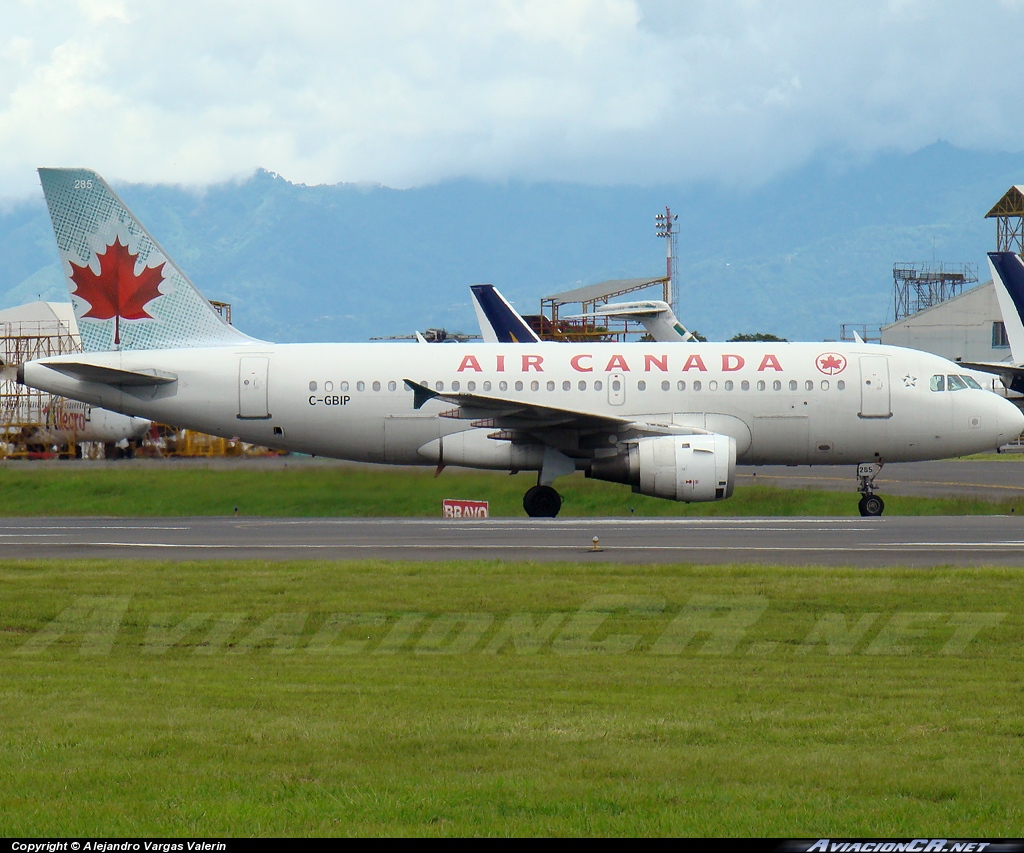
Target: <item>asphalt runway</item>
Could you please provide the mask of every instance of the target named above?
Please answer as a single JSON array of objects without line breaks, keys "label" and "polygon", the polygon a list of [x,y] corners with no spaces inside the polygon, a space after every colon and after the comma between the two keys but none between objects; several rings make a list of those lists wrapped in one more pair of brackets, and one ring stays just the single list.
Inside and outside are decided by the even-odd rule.
[{"label": "asphalt runway", "polygon": [[[881,518],[531,519],[446,520],[440,519],[303,519],[211,518],[81,519],[0,519],[0,556],[8,558],[140,558],[174,560],[235,559],[571,560],[642,563],[692,562],[697,563],[746,562],[764,564],[876,567],[887,566],[989,565],[1024,566],[1024,521],[1015,514],[1007,517],[980,516],[915,518],[887,516]],[[987,499],[1021,498],[1021,516],[1024,512],[1024,453],[1005,461],[945,461],[886,465],[876,480],[879,495],[969,496]],[[854,466],[767,466],[738,469],[738,484],[849,491],[851,507],[857,503]],[[262,467],[349,466],[354,463],[296,457],[264,459],[94,461],[31,463],[37,467],[81,468],[99,466],[205,467],[258,466]]]},{"label": "asphalt runway", "polygon": [[186,518],[176,519],[0,519],[0,553],[6,558],[77,558],[189,560],[230,559],[288,560],[292,559],[515,560],[641,563],[742,563],[869,567],[1000,566],[1024,566],[1024,519],[1014,516],[961,517],[670,519],[490,519],[486,520]]},{"label": "asphalt runway", "polygon": [[[1005,461],[952,460],[906,463],[892,463],[885,465],[874,481],[879,495],[897,495],[927,497],[965,496],[990,500],[1021,499],[1024,512],[1024,454],[1014,453]],[[737,467],[737,486],[760,484],[786,488],[803,488],[827,490],[850,491],[853,504],[857,502],[855,466],[762,466],[751,468]]]}]

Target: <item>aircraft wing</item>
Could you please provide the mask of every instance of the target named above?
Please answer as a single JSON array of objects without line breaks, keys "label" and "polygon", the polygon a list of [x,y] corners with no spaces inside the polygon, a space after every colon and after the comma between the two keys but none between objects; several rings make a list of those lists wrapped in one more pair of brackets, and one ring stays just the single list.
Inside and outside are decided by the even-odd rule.
[{"label": "aircraft wing", "polygon": [[1007,362],[970,362],[957,359],[956,363],[966,368],[998,376],[1006,388],[1012,391],[1024,394],[1024,366]]},{"label": "aircraft wing", "polygon": [[591,320],[604,318],[655,317],[663,314],[668,306],[665,302],[657,303],[625,303],[621,307],[614,303],[609,303],[590,313],[574,315],[567,315],[562,319],[587,319]]},{"label": "aircraft wing", "polygon": [[568,316],[563,319],[583,319],[591,321],[614,318],[640,321],[654,341],[667,342],[696,341],[695,336],[680,324],[669,303],[658,300],[643,300],[638,302],[608,303],[588,314]]},{"label": "aircraft wing", "polygon": [[452,404],[457,408],[440,416],[474,421],[477,426],[519,431],[536,435],[547,430],[570,430],[580,434],[607,434],[616,436],[618,441],[648,436],[710,434],[708,430],[671,423],[643,422],[630,419],[516,401],[476,394],[439,392],[406,378],[405,383],[414,393],[414,407],[419,410],[428,400],[435,399]]}]

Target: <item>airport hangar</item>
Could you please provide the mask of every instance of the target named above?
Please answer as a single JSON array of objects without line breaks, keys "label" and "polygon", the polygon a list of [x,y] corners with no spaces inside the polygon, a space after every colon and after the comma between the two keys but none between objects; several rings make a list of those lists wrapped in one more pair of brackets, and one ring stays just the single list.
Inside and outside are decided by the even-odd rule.
[{"label": "airport hangar", "polygon": [[[986,362],[1012,362],[1011,352],[992,280],[963,291],[961,285],[977,280],[976,274],[972,277],[969,265],[895,264],[894,269],[895,293],[895,322],[880,327],[879,336],[882,343],[924,350],[955,361]],[[1010,188],[985,217],[996,220],[997,230],[996,250],[1024,254],[1024,185],[1017,185]]]}]

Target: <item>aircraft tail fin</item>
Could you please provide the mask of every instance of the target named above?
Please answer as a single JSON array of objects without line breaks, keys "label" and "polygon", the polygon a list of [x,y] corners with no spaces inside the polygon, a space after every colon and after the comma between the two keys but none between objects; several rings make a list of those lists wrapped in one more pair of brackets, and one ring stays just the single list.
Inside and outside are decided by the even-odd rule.
[{"label": "aircraft tail fin", "polygon": [[524,343],[539,342],[540,338],[536,333],[504,298],[494,286],[489,284],[470,285],[483,341],[489,343]]},{"label": "aircraft tail fin", "polygon": [[1011,252],[988,252],[989,265],[1011,352],[1012,361],[1016,364],[1024,363],[1024,303],[1024,262],[1018,254]]},{"label": "aircraft tail fin", "polygon": [[97,172],[85,169],[38,169],[85,352],[233,345],[254,341],[228,324],[202,295]]}]

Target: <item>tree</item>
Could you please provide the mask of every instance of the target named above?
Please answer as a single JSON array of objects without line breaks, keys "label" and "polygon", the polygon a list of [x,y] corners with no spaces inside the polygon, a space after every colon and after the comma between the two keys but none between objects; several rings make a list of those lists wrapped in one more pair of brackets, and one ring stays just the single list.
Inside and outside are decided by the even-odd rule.
[{"label": "tree", "polygon": [[773,334],[757,332],[759,333],[744,333],[735,335],[729,342],[786,342],[787,339],[779,337]]}]

